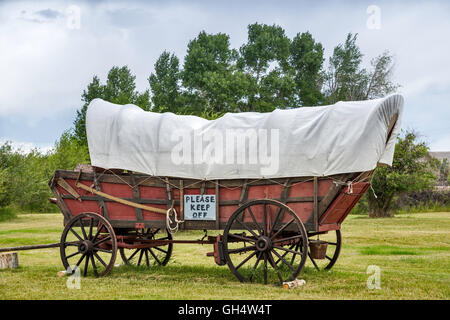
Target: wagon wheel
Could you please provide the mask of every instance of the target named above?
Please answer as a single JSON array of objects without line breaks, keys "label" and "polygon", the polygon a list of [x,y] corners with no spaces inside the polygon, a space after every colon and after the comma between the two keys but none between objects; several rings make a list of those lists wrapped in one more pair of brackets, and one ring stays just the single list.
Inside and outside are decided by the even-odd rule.
[{"label": "wagon wheel", "polygon": [[103,217],[96,213],[86,212],[73,217],[66,225],[62,234],[60,244],[60,256],[65,269],[74,272],[78,267],[84,276],[86,277],[90,264],[95,276],[103,276],[109,273],[114,265],[117,253],[117,239],[113,228],[109,222]]},{"label": "wagon wheel", "polygon": [[326,234],[318,236],[321,241],[325,241],[328,245],[327,247],[327,251],[326,255],[324,259],[314,259],[311,255],[310,251],[308,251],[309,258],[314,266],[316,270],[320,271],[321,270],[329,270],[333,267],[337,260],[339,256],[341,248],[341,233],[339,229],[335,231],[331,231]]},{"label": "wagon wheel", "polygon": [[[125,264],[133,265],[138,266],[146,266],[148,267],[158,265],[165,266],[168,262],[172,253],[173,243],[163,245],[146,248],[130,249],[119,248],[121,257]],[[149,228],[140,235],[138,239],[147,240],[173,240],[171,233],[166,230],[162,231],[161,229],[151,229]]]},{"label": "wagon wheel", "polygon": [[[285,281],[291,281],[295,279],[302,269],[306,261],[308,240],[306,231],[303,224],[292,210],[287,206],[278,201],[267,199],[261,199],[248,202],[236,210],[230,218],[224,231],[223,244],[224,256],[231,271],[241,282],[262,281],[266,284],[271,283],[281,284]],[[236,232],[232,233],[232,229],[244,230],[240,233]]]}]

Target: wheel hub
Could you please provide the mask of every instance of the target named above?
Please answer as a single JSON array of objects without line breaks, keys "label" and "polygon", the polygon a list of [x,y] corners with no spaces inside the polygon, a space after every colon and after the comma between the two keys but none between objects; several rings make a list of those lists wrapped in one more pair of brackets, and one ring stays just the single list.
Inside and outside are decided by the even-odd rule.
[{"label": "wheel hub", "polygon": [[79,244],[78,249],[81,253],[92,253],[94,245],[93,244],[90,240],[86,240]]},{"label": "wheel hub", "polygon": [[256,243],[256,247],[258,251],[266,251],[271,249],[272,247],[272,242],[269,237],[265,236],[260,236],[262,237],[259,237]]}]

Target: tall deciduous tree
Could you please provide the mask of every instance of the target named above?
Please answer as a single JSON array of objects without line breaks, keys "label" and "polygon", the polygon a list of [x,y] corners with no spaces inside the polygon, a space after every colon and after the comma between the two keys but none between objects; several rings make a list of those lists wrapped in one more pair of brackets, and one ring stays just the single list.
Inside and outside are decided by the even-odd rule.
[{"label": "tall deciduous tree", "polygon": [[307,33],[298,33],[293,39],[290,48],[290,55],[289,62],[294,74],[294,78],[300,105],[305,106],[315,106],[321,104],[323,100],[323,95],[321,91],[322,83],[321,71],[323,66],[324,56],[323,58],[324,50],[322,44],[315,41],[310,33],[306,32]]},{"label": "tall deciduous tree", "polygon": [[106,84],[102,85],[98,77],[94,75],[92,82],[88,85],[87,90],[83,90],[82,99],[83,105],[81,109],[77,111],[77,115],[74,124],[74,137],[81,145],[87,145],[86,129],[85,125],[87,108],[90,102],[96,98],[101,98],[107,101],[118,104],[127,104],[131,103],[139,106],[145,110],[149,110],[151,106],[150,103],[150,95],[148,89],[142,93],[140,93],[136,90],[135,77],[126,65],[120,68],[115,66],[108,73]]},{"label": "tall deciduous tree", "polygon": [[344,44],[341,44],[334,48],[333,54],[329,60],[328,70],[324,74],[324,92],[327,103],[333,103],[341,101],[366,100],[381,97],[393,92],[399,87],[394,83],[392,79],[394,64],[393,56],[387,51],[372,60],[371,63],[372,70],[367,70],[361,66],[363,55],[356,43],[357,38],[357,34],[353,35],[349,33]]},{"label": "tall deciduous tree", "polygon": [[276,108],[281,108],[292,107],[294,102],[295,84],[291,74],[288,62],[290,51],[290,41],[282,27],[275,25],[269,25],[256,23],[248,26],[248,41],[239,49],[240,55],[238,66],[251,77],[251,83],[249,87],[246,99],[247,103],[246,109],[249,111],[271,111]]},{"label": "tall deciduous tree", "polygon": [[159,112],[178,112],[184,108],[180,88],[181,75],[179,65],[179,59],[174,54],[164,51],[155,63],[155,72],[150,75],[149,80],[152,96],[151,98],[153,105],[152,111]]},{"label": "tall deciduous tree", "polygon": [[202,31],[195,39],[189,42],[187,53],[184,60],[184,69],[182,72],[182,82],[186,91],[185,95],[188,99],[187,104],[190,108],[196,110],[199,114],[206,109],[212,109],[217,112],[234,111],[238,109],[242,94],[246,91],[245,76],[238,72],[235,67],[235,63],[237,56],[237,52],[230,48],[229,40],[229,36],[223,33],[213,34],[208,34]]},{"label": "tall deciduous tree", "polygon": [[413,132],[406,132],[403,137],[399,137],[396,145],[392,167],[383,166],[376,169],[373,175],[372,182],[372,186],[376,194],[368,192],[369,212],[369,216],[374,217],[387,217],[392,216],[391,205],[395,196],[403,193],[423,190],[431,187],[434,183],[436,179],[433,173],[439,164],[429,154],[429,150],[425,143],[417,141],[417,135]]}]

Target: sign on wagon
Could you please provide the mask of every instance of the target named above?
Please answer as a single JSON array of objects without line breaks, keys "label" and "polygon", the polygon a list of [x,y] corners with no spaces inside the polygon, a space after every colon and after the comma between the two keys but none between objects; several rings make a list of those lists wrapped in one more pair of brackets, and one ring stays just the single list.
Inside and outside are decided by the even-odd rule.
[{"label": "sign on wagon", "polygon": [[184,220],[216,220],[216,195],[184,195]]}]

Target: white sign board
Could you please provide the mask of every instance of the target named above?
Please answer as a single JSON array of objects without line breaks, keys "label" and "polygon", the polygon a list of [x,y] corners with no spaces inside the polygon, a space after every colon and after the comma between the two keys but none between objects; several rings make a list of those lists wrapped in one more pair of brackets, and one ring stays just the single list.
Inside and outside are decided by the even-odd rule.
[{"label": "white sign board", "polygon": [[216,220],[216,195],[184,195],[184,220]]}]

